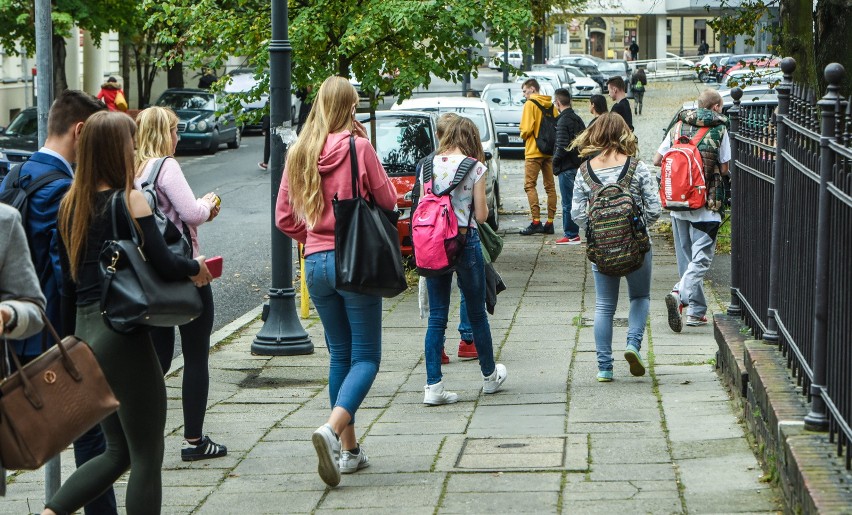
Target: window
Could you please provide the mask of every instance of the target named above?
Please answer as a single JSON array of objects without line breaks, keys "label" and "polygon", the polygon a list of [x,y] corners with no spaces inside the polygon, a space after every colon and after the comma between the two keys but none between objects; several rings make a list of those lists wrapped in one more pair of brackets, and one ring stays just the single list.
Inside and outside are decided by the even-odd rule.
[{"label": "window", "polygon": [[706,20],[695,20],[694,25],[694,44],[697,46],[706,40]]},{"label": "window", "polygon": [[671,45],[672,43],[672,20],[668,19],[666,21],[666,41],[667,45]]}]

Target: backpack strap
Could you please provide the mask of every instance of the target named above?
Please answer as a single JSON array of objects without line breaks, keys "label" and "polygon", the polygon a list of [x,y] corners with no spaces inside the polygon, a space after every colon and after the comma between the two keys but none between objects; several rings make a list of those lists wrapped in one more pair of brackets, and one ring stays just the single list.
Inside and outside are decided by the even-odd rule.
[{"label": "backpack strap", "polygon": [[531,102],[539,108],[542,112],[542,113],[546,115],[549,114],[553,117],[553,109],[551,105],[550,111],[542,106],[540,103],[533,99],[529,99],[530,103]]},{"label": "backpack strap", "polygon": [[[31,196],[34,193],[41,188],[54,181],[64,178],[68,178],[67,174],[63,173],[58,170],[53,170],[33,181],[26,187],[24,189],[27,197]],[[19,182],[23,178],[18,178]]]},{"label": "backpack strap", "polygon": [[625,188],[629,188],[630,184],[631,184],[635,174],[635,171],[638,165],[638,160],[632,157],[628,157],[628,159],[625,163],[619,176],[616,182],[620,185]]},{"label": "backpack strap", "polygon": [[603,184],[597,175],[595,174],[590,165],[590,160],[586,160],[581,165],[579,170],[584,180],[591,190],[593,196],[596,195],[599,190],[603,188]]},{"label": "backpack strap", "polygon": [[167,157],[158,158],[153,165],[148,177],[142,184],[142,189],[149,185],[152,185],[156,187],[156,183],[158,179],[161,169],[164,163],[168,159],[168,155]]},{"label": "backpack strap", "polygon": [[[438,196],[444,196],[448,194],[457,187],[478,162],[477,160],[470,157],[465,157],[459,165],[451,184],[446,189],[441,192],[433,192]],[[426,173],[429,172],[429,180],[431,180],[432,168],[432,164],[431,161],[424,165],[424,185],[426,182]]]},{"label": "backpack strap", "polygon": [[709,127],[701,127],[697,132],[693,138],[690,142],[693,145],[697,148],[699,144],[708,133],[710,129]]}]

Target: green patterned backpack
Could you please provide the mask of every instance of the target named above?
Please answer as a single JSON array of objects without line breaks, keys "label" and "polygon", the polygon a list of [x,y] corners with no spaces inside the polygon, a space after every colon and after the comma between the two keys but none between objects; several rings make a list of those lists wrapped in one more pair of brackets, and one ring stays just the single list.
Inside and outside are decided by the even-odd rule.
[{"label": "green patterned backpack", "polygon": [[580,171],[584,180],[591,190],[591,195],[587,209],[588,216],[587,231],[587,256],[591,262],[596,263],[599,272],[612,276],[625,276],[641,267],[646,253],[650,250],[650,243],[641,210],[637,205],[629,188],[639,161],[630,157],[625,164],[616,182],[605,186],[591,169],[587,161],[582,164]]}]

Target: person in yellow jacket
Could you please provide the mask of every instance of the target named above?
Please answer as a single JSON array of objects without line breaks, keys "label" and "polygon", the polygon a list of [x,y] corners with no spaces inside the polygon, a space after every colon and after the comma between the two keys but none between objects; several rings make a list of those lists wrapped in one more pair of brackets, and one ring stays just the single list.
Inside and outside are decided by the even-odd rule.
[{"label": "person in yellow jacket", "polygon": [[[552,156],[542,153],[537,146],[536,140],[543,116],[542,110],[553,110],[551,96],[540,94],[540,84],[534,79],[527,79],[522,86],[522,93],[527,100],[523,108],[520,125],[520,134],[525,143],[525,172],[524,189],[528,198],[532,219],[531,225],[520,231],[520,235],[545,234],[554,234],[554,228],[553,223],[556,211],[557,198],[552,165]],[[537,190],[538,173],[542,174],[545,191],[547,195],[547,223],[541,224],[539,200]]]}]

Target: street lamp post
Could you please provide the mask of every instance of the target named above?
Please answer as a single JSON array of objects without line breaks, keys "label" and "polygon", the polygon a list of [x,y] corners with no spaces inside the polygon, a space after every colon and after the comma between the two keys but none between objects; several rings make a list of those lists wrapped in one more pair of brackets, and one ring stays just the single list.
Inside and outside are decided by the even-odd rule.
[{"label": "street lamp post", "polygon": [[311,354],[314,348],[310,338],[298,319],[295,302],[295,291],[293,287],[292,256],[292,240],[281,233],[275,225],[275,209],[284,161],[284,141],[281,136],[292,133],[291,106],[291,48],[288,36],[288,11],[287,0],[271,0],[272,38],[269,46],[270,58],[270,128],[271,152],[270,156],[271,208],[271,233],[272,285],[269,290],[269,301],[264,324],[252,343],[251,353],[261,355],[292,355]]}]

